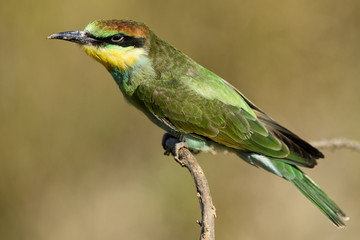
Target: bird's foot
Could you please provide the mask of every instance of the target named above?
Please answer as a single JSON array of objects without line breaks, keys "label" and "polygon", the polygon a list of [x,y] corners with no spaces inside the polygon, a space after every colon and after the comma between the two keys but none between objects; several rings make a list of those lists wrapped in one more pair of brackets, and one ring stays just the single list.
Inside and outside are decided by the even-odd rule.
[{"label": "bird's foot", "polygon": [[188,144],[185,142],[181,142],[180,140],[168,133],[165,133],[162,138],[162,145],[164,149],[165,150],[164,155],[168,155],[172,154],[176,159],[179,155],[179,150],[184,147],[187,148],[188,148]]},{"label": "bird's foot", "polygon": [[162,138],[162,144],[164,151],[165,149],[164,155],[168,155],[167,156],[171,154],[175,156],[175,145],[180,142],[177,138],[168,133],[165,133]]}]

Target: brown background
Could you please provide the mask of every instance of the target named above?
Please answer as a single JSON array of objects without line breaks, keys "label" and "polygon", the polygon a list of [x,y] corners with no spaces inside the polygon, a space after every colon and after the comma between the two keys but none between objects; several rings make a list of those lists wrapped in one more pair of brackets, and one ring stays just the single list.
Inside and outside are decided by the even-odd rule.
[{"label": "brown background", "polygon": [[[200,217],[193,182],[187,171],[179,167],[171,158],[163,156],[160,142],[163,131],[153,125],[139,112],[125,102],[111,77],[101,65],[89,58],[75,44],[45,39],[48,34],[69,30],[82,30],[91,20],[118,18],[133,19],[145,22],[161,37],[234,85],[254,102],[278,121],[308,140],[338,137],[360,140],[360,94],[360,2],[353,0],[346,1],[326,0],[202,1],[127,1],[122,0],[88,1],[0,1],[0,239],[58,240],[135,239],[198,239],[199,227],[194,223]],[[327,158],[320,161],[316,169],[304,169],[343,209],[351,217],[346,230],[338,230],[304,197],[289,183],[248,165],[233,155],[218,155],[200,154],[198,158],[208,177],[217,210],[216,232],[219,239],[358,239],[360,235],[360,154],[344,150],[333,152],[325,151]]]}]

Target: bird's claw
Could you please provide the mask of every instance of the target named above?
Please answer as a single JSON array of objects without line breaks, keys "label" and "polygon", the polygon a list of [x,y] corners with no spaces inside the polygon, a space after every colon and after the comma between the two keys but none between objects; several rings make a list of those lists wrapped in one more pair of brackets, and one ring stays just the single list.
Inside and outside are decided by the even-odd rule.
[{"label": "bird's claw", "polygon": [[184,147],[188,148],[188,146],[186,142],[181,142],[175,137],[168,133],[165,133],[163,136],[162,141],[162,145],[165,150],[164,155],[168,155],[167,156],[171,154],[176,158],[178,158],[179,154],[179,150]]}]

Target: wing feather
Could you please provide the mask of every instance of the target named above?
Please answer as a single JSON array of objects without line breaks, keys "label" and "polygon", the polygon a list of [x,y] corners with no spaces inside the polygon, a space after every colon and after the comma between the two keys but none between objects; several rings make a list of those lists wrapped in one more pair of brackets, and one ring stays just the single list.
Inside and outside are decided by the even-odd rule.
[{"label": "wing feather", "polygon": [[[295,138],[292,133],[278,124],[253,105],[240,95],[238,100],[243,101],[238,107],[215,98],[208,98],[196,90],[190,87],[185,79],[171,79],[169,80],[148,80],[139,85],[135,93],[139,99],[143,102],[147,109],[158,118],[165,118],[167,123],[171,123],[177,131],[192,134],[200,135],[226,146],[236,149],[253,152],[280,159],[284,158],[284,162],[290,162],[298,165],[311,167],[315,165],[315,158],[302,149],[303,142],[300,138],[300,146],[293,143]],[[244,105],[249,103],[249,107],[240,107]],[[249,112],[251,108],[254,112]]]}]

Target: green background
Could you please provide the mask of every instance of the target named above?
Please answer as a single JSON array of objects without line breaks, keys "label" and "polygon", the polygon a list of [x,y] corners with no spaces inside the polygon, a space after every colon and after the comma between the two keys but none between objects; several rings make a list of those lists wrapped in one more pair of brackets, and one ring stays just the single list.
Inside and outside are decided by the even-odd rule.
[{"label": "green background", "polygon": [[[82,30],[91,20],[121,18],[143,21],[158,35],[234,85],[272,117],[307,140],[340,137],[360,140],[360,43],[360,2],[353,0],[344,1],[328,0],[310,1],[290,0],[176,1],[172,0],[136,1],[76,1],[72,0],[54,1],[2,1],[0,7],[0,237],[7,240],[24,239],[36,240],[155,239],[198,239],[200,227],[194,223],[201,216],[191,176],[171,158],[162,155],[161,138],[163,131],[150,123],[141,113],[126,103],[111,77],[102,66],[85,55],[77,45],[66,42],[46,40],[49,34],[69,30]],[[325,151],[327,158],[320,160],[316,169],[304,169],[342,208],[351,218],[345,230],[338,230],[304,197],[291,184],[247,164],[236,156],[201,154],[197,156],[208,178],[217,211],[216,229],[217,239],[358,239],[360,235],[360,154],[346,150],[340,150],[335,152]]]}]

